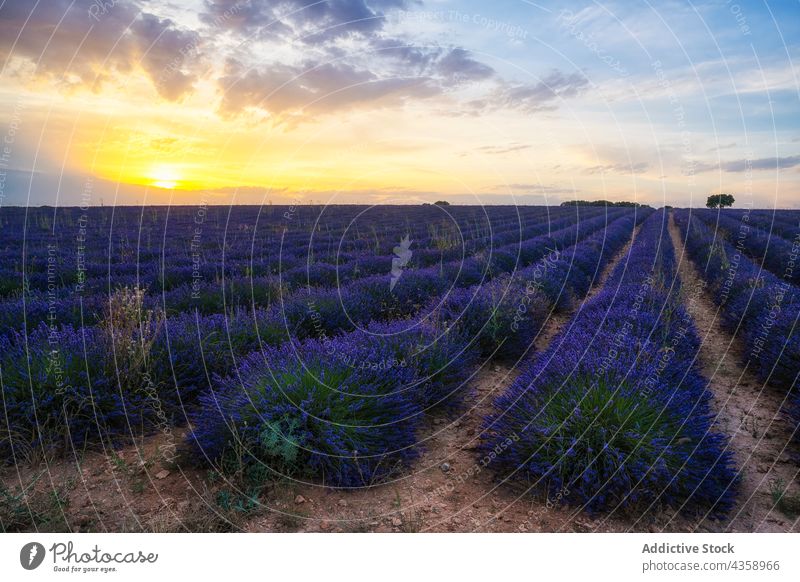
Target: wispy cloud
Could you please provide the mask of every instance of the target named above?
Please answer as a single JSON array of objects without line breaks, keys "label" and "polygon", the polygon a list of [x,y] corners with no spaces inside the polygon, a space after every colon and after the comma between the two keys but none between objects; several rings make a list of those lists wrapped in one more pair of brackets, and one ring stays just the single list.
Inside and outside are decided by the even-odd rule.
[{"label": "wispy cloud", "polygon": [[740,159],[718,163],[699,163],[694,166],[695,172],[705,172],[722,171],[730,173],[742,173],[750,171],[761,171],[785,169],[795,167],[800,165],[800,155],[793,155],[782,157],[770,157],[755,159]]},{"label": "wispy cloud", "polygon": [[712,147],[707,150],[707,153],[711,153],[716,152],[723,150],[730,149],[737,147],[737,142],[731,142],[726,144],[722,144]]},{"label": "wispy cloud", "polygon": [[641,174],[646,172],[649,166],[648,162],[640,161],[642,162],[608,164],[592,166],[584,169],[582,172],[589,175],[611,173],[622,174]]},{"label": "wispy cloud", "polygon": [[491,189],[500,192],[506,192],[511,191],[519,193],[532,193],[549,195],[566,194],[572,194],[580,191],[578,188],[553,185],[548,184],[528,183],[513,183],[509,184],[497,184]]},{"label": "wispy cloud", "polygon": [[587,78],[581,73],[574,73],[568,74],[558,70],[553,70],[536,83],[521,84],[515,83],[504,83],[484,98],[473,100],[469,104],[475,113],[501,109],[517,110],[528,113],[534,113],[544,111],[551,111],[557,109],[565,99],[573,98],[585,92],[590,84]]},{"label": "wispy cloud", "polygon": [[475,148],[476,151],[487,154],[497,155],[520,151],[529,149],[533,146],[529,144],[510,144],[508,145],[492,145],[482,146]]}]

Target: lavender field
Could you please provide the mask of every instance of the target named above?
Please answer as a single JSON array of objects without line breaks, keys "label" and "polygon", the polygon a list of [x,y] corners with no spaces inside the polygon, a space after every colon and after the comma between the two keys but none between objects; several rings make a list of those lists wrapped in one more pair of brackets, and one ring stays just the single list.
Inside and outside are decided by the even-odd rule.
[{"label": "lavender field", "polygon": [[2,384],[0,530],[15,531],[789,531],[797,528],[800,341],[800,211],[656,209],[646,206],[424,206],[179,206],[0,208],[0,380]]}]

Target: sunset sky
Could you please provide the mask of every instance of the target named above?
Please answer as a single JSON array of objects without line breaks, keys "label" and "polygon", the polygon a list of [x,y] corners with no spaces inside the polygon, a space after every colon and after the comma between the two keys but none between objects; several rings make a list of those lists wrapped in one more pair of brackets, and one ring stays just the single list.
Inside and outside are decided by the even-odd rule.
[{"label": "sunset sky", "polygon": [[443,198],[455,203],[556,204],[573,198],[630,200],[657,205],[702,205],[709,193],[734,192],[739,206],[800,208],[800,11],[799,2],[556,2],[444,0],[177,0],[156,2],[125,0],[0,0],[0,205],[307,203],[415,203]]}]

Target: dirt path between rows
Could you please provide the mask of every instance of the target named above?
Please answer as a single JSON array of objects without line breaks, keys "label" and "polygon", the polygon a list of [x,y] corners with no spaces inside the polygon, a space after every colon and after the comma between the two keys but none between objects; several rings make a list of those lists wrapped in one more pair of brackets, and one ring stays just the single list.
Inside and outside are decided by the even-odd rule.
[{"label": "dirt path between rows", "polygon": [[717,429],[730,437],[730,446],[742,479],[737,506],[724,522],[705,520],[697,526],[702,530],[737,532],[777,532],[798,531],[798,522],[778,511],[771,491],[782,484],[794,493],[798,474],[796,463],[791,458],[791,427],[781,410],[784,405],[784,394],[777,388],[763,385],[752,373],[740,365],[744,358],[744,348],[741,342],[722,328],[719,310],[704,285],[704,280],[694,264],[686,255],[681,235],[670,214],[669,229],[679,266],[678,270],[682,282],[685,306],[694,320],[701,342],[698,361],[703,374],[709,381],[709,388],[714,393],[713,405],[717,415],[715,423]]}]

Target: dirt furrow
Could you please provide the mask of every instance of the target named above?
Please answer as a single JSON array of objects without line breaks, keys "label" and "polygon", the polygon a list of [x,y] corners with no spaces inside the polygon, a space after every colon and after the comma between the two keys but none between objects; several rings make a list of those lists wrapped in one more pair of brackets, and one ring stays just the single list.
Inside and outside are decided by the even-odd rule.
[{"label": "dirt furrow", "polygon": [[785,394],[775,387],[766,386],[752,373],[740,364],[744,359],[744,348],[741,342],[722,328],[719,310],[713,301],[700,273],[685,253],[682,237],[671,214],[669,228],[679,266],[679,274],[682,282],[685,306],[694,320],[701,342],[698,362],[714,396],[713,404],[717,415],[715,426],[730,437],[730,446],[741,474],[741,487],[736,508],[732,511],[728,520],[721,522],[704,521],[697,527],[719,531],[748,532],[783,532],[797,530],[797,523],[778,509],[773,493],[783,487],[792,487],[798,476],[798,470],[790,458],[791,428],[782,412]]}]

